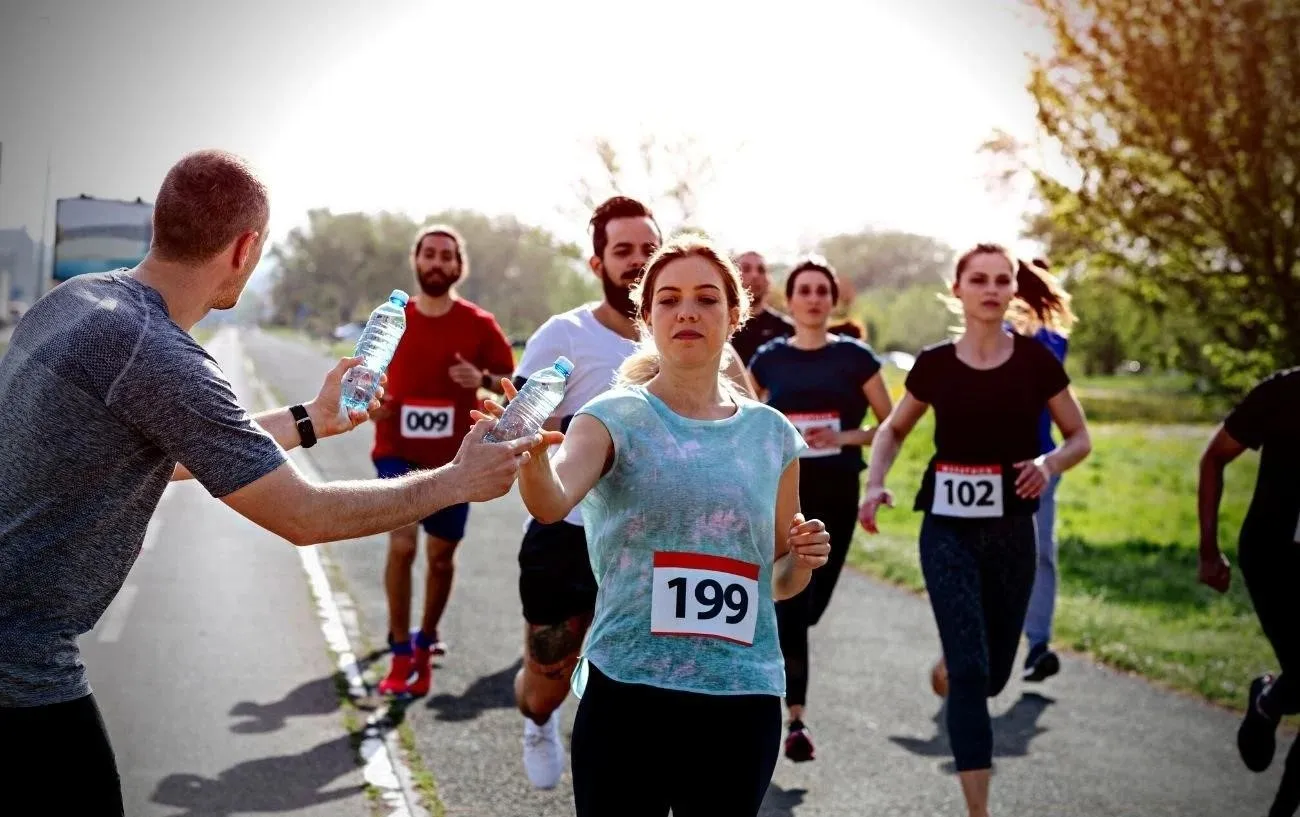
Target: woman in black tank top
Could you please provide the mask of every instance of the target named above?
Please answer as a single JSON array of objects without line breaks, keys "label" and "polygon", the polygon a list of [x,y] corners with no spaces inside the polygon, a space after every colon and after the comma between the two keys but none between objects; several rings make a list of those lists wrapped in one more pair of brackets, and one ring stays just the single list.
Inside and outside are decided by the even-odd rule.
[{"label": "woman in black tank top", "polygon": [[[959,259],[952,291],[965,319],[962,335],[922,350],[909,374],[903,399],[876,433],[859,521],[874,534],[879,506],[894,504],[884,481],[903,440],[928,409],[935,409],[935,450],[913,507],[925,514],[920,534],[920,560],[947,667],[947,727],[970,817],[987,816],[993,735],[986,699],[999,694],[1011,674],[1034,578],[1037,550],[1033,515],[1049,479],[1082,461],[1092,449],[1082,413],[1061,363],[1038,342],[1006,329],[1005,322],[1021,324],[1026,311],[1043,305],[1026,299],[1066,298],[1047,272],[1026,266],[1019,271],[1015,258],[1000,245],[980,244]],[[1050,454],[1040,454],[1038,422],[1047,408],[1065,441]],[[1027,274],[1038,278],[1022,285],[1018,278]]]}]

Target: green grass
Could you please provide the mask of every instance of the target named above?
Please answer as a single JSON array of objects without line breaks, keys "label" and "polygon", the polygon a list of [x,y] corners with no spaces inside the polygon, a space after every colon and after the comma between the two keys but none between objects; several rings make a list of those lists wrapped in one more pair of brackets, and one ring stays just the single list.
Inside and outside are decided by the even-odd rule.
[{"label": "green grass", "polygon": [[[1058,491],[1058,525],[1060,585],[1054,639],[1057,646],[1091,655],[1105,663],[1239,709],[1250,678],[1276,661],[1259,627],[1239,573],[1234,572],[1232,589],[1224,597],[1197,583],[1196,481],[1199,455],[1212,429],[1207,426],[1146,426],[1127,424],[1091,424],[1093,455],[1065,475]],[[859,529],[850,557],[852,563],[870,573],[917,590],[923,590],[916,545],[921,516],[910,508],[932,450],[933,414],[928,412],[906,441],[888,480],[897,507],[880,512],[881,535],[869,536]],[[1220,522],[1220,541],[1231,562],[1236,563],[1236,538],[1252,492],[1258,461],[1250,452],[1228,468]]]}]

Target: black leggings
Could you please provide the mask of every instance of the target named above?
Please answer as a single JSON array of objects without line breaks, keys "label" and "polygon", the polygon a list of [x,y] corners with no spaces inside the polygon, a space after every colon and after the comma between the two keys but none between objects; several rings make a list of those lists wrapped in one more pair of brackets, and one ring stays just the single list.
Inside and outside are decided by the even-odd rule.
[{"label": "black leggings", "polygon": [[115,757],[100,713],[92,694],[69,702],[36,707],[0,708],[0,734],[13,751],[0,767],[0,791],[8,798],[20,791],[56,793],[60,806],[81,817],[120,817],[125,813]]},{"label": "black leggings", "polygon": [[[1285,537],[1280,541],[1243,531],[1239,544],[1238,558],[1242,574],[1263,630],[1272,645],[1280,666],[1280,672],[1261,703],[1263,710],[1277,717],[1300,713],[1300,603],[1296,602],[1295,584],[1300,575],[1300,546]],[[1281,783],[1268,817],[1292,817],[1300,807],[1300,740],[1296,740],[1289,751]]]},{"label": "black leggings", "polygon": [[805,705],[809,678],[809,628],[817,624],[828,607],[835,586],[842,570],[856,527],[859,496],[859,477],[857,473],[801,479],[800,492],[801,509],[806,519],[819,519],[825,524],[830,537],[831,552],[827,564],[813,572],[808,586],[798,596],[775,603],[780,643],[785,663],[786,681],[786,704]]},{"label": "black leggings", "polygon": [[675,817],[755,817],[775,770],[781,735],[780,699],[769,695],[714,695],[673,691],[645,685],[618,683],[589,663],[589,677],[575,717],[572,739],[572,770],[576,817],[667,817],[670,807]]},{"label": "black leggings", "polygon": [[958,520],[925,514],[920,533],[920,560],[948,671],[947,725],[957,771],[988,769],[992,764],[992,728],[986,699],[1000,694],[1010,677],[1033,584],[1037,557],[1034,517],[1023,515],[984,520]]}]

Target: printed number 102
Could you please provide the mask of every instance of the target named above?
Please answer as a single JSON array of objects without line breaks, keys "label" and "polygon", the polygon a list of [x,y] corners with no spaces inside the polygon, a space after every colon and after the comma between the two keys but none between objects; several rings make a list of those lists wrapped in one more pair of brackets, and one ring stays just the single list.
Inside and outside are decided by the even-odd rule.
[{"label": "printed number 102", "polygon": [[[947,494],[947,501],[949,505],[960,505],[966,507],[976,506],[987,507],[993,505],[992,497],[995,485],[990,481],[982,480],[975,484],[968,482],[962,482],[956,485],[954,490],[954,481],[946,478],[942,482]],[[981,491],[981,495],[976,500],[976,484]]]}]

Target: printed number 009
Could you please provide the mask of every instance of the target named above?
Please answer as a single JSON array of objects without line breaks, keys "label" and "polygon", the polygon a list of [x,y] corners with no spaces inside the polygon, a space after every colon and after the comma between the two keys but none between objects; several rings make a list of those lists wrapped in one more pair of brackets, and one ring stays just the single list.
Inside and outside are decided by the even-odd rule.
[{"label": "printed number 009", "polygon": [[[734,615],[728,615],[724,620],[729,624],[735,624],[744,619],[748,610],[748,594],[744,586],[737,584],[730,584],[724,589],[718,581],[711,579],[705,579],[696,585],[694,595],[696,600],[703,609],[695,615],[698,620],[706,620],[714,618],[720,614],[724,606],[729,610],[734,611]],[[676,617],[683,620],[686,616],[687,590],[687,580],[681,576],[667,582],[668,587],[676,591]]]},{"label": "printed number 009", "polygon": [[445,429],[449,418],[445,412],[427,412],[421,413],[413,412],[407,415],[406,422],[407,428],[412,431],[441,431]]}]

